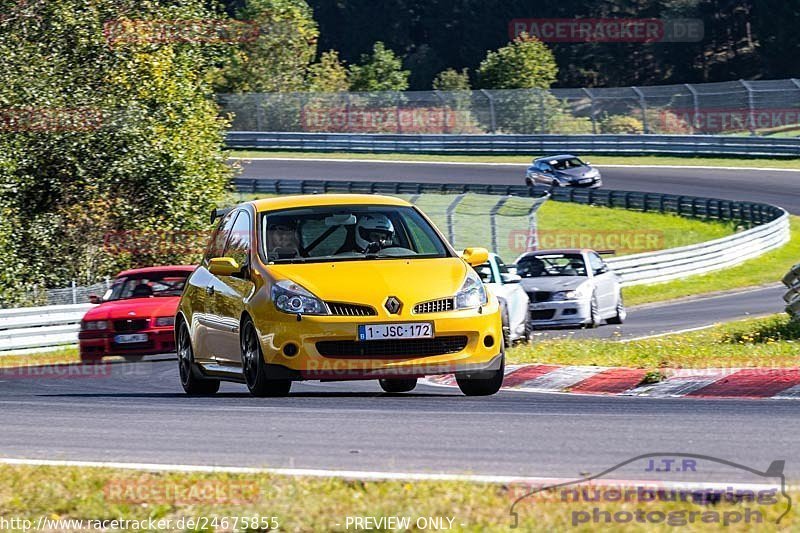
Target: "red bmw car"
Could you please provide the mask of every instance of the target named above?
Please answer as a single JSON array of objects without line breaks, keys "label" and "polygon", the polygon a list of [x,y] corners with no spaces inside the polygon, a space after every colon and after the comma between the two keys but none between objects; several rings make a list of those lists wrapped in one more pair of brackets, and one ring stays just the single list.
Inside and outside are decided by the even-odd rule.
[{"label": "red bmw car", "polygon": [[132,360],[140,360],[142,356],[170,352],[175,352],[174,333],[174,318],[186,280],[196,267],[193,266],[160,266],[123,271],[115,279],[111,287],[100,301],[100,305],[88,311],[82,320],[79,336],[80,359],[85,362],[99,361],[103,356],[120,355]]}]

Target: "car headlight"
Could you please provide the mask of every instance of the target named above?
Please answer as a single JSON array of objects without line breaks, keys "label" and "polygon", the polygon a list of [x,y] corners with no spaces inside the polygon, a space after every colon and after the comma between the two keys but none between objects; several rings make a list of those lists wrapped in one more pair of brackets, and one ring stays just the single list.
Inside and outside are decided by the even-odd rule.
[{"label": "car headlight", "polygon": [[581,293],[576,290],[570,290],[568,291],[562,291],[554,292],[551,296],[551,300],[554,301],[573,300],[577,299],[581,297]]},{"label": "car headlight", "polygon": [[465,280],[461,288],[455,296],[456,305],[456,309],[469,309],[478,307],[484,305],[488,302],[487,294],[484,286],[477,273],[470,268]]},{"label": "car headlight", "polygon": [[155,320],[155,327],[161,327],[174,326],[175,322],[175,319],[172,315],[167,317],[157,317]]},{"label": "car headlight", "polygon": [[86,330],[91,331],[104,330],[108,329],[108,321],[87,321],[83,323],[83,329]]},{"label": "car headlight", "polygon": [[290,280],[283,280],[275,283],[272,287],[272,299],[278,309],[283,312],[293,314],[325,315],[329,314],[327,307],[322,300],[300,285]]}]

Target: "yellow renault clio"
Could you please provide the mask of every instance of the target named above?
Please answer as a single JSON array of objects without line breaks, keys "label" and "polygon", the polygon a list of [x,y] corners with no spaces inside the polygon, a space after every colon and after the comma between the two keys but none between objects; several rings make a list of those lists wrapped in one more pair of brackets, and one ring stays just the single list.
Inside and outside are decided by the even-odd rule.
[{"label": "yellow renault clio", "polygon": [[396,198],[373,195],[329,194],[279,197],[245,203],[231,209],[214,211],[212,219],[220,218],[204,258],[188,280],[176,316],[175,329],[181,383],[187,394],[214,394],[222,381],[244,382],[254,396],[287,396],[294,380],[352,380],[377,379],[386,392],[408,392],[415,387],[420,376],[453,373],[462,392],[467,395],[489,395],[498,392],[504,376],[504,355],[501,319],[497,299],[487,291],[472,266],[486,262],[488,250],[469,247],[460,257],[427,217],[413,205]]}]

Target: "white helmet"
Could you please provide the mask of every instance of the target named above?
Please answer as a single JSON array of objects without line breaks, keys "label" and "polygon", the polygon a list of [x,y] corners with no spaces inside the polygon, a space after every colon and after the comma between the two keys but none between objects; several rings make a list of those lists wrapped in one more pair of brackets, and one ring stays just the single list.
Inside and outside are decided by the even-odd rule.
[{"label": "white helmet", "polygon": [[380,214],[368,214],[361,217],[356,226],[355,239],[357,244],[361,249],[366,250],[369,244],[375,242],[387,243],[392,241],[394,232],[394,228],[392,223],[387,216]]}]

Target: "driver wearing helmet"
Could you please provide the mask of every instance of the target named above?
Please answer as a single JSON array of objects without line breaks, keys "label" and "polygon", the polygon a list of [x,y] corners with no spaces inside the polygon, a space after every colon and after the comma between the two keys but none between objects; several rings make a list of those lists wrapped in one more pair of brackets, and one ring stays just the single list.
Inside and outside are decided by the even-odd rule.
[{"label": "driver wearing helmet", "polygon": [[356,246],[361,253],[366,252],[371,249],[379,250],[391,246],[394,233],[394,228],[392,223],[387,216],[379,213],[367,214],[361,217],[356,226],[355,237]]}]

